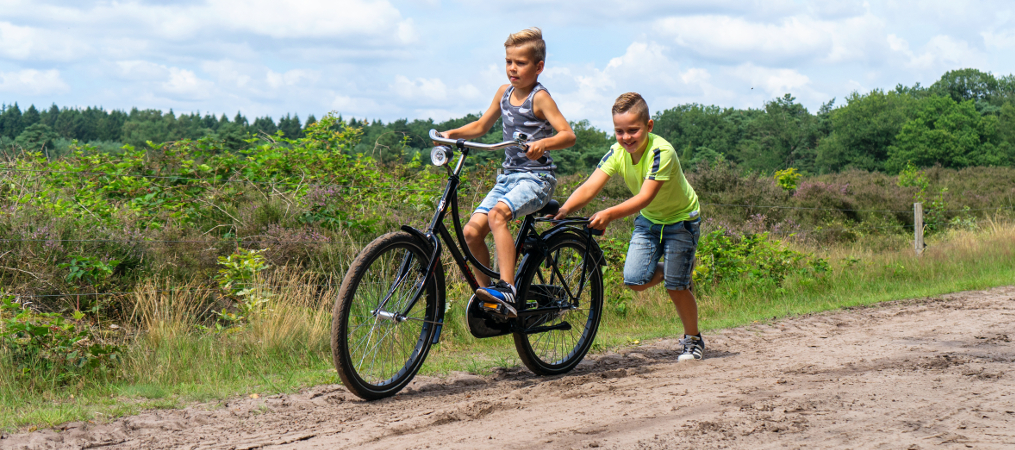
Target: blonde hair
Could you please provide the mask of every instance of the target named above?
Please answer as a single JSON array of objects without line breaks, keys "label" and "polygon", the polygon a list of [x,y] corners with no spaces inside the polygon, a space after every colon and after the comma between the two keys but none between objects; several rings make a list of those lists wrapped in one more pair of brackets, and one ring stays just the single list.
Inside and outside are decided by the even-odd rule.
[{"label": "blonde hair", "polygon": [[615,115],[631,112],[635,113],[638,118],[646,123],[650,120],[650,116],[647,103],[641,95],[635,92],[629,92],[621,95],[617,98],[612,109],[612,114]]},{"label": "blonde hair", "polygon": [[545,42],[542,38],[541,30],[537,27],[532,27],[509,35],[505,43],[505,48],[520,46],[525,46],[529,47],[536,62],[544,61],[546,54],[546,46]]}]

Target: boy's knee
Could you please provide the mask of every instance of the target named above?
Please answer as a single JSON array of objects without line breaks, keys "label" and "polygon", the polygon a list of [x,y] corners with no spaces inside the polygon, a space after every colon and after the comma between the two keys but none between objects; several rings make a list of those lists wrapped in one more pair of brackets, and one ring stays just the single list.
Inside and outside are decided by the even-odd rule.
[{"label": "boy's knee", "polygon": [[636,285],[634,284],[626,284],[625,286],[630,289],[636,292],[640,292],[645,290],[649,287],[645,284]]},{"label": "boy's knee", "polygon": [[505,226],[509,223],[512,218],[512,214],[510,208],[503,203],[498,203],[497,206],[490,210],[488,213],[491,228]]},{"label": "boy's knee", "polygon": [[466,241],[470,243],[484,241],[489,232],[487,228],[471,221],[464,226],[463,233]]}]

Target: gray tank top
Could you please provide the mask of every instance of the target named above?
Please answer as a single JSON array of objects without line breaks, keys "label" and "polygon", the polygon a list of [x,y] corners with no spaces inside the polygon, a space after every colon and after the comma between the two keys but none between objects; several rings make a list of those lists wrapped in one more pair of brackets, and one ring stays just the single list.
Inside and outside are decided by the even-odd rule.
[{"label": "gray tank top", "polygon": [[[551,136],[553,129],[551,125],[547,120],[540,119],[533,113],[533,99],[536,93],[541,90],[546,91],[545,87],[537,83],[530,94],[520,106],[513,106],[510,102],[510,97],[514,89],[513,85],[505,91],[500,103],[503,125],[503,140],[512,140],[515,132],[519,131],[528,135],[531,142]],[[556,168],[551,157],[546,154],[537,160],[531,160],[527,158],[524,150],[516,145],[505,149],[505,160],[502,166],[506,172],[531,171],[552,171]]]}]

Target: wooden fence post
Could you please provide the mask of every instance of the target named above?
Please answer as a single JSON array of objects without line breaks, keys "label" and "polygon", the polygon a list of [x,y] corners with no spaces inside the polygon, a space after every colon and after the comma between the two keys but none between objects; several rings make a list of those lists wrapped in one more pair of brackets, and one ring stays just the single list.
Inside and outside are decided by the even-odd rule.
[{"label": "wooden fence post", "polygon": [[923,216],[922,203],[914,203],[914,245],[917,256],[921,255],[924,248],[924,229]]}]

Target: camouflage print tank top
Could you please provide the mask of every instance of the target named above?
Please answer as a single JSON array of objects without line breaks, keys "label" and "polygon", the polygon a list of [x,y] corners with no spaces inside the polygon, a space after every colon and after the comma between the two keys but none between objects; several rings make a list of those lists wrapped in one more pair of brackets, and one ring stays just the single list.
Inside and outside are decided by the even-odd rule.
[{"label": "camouflage print tank top", "polygon": [[[533,100],[536,93],[542,90],[546,91],[545,87],[537,83],[532,91],[520,106],[515,106],[510,103],[510,97],[514,90],[513,86],[509,87],[505,92],[500,102],[501,113],[503,122],[503,140],[512,140],[515,132],[519,131],[528,135],[530,142],[552,136],[553,128],[547,120],[537,118],[533,110]],[[546,154],[536,161],[528,159],[524,150],[516,145],[505,149],[505,160],[502,166],[506,172],[531,171],[552,171],[556,168],[551,157]]]}]

